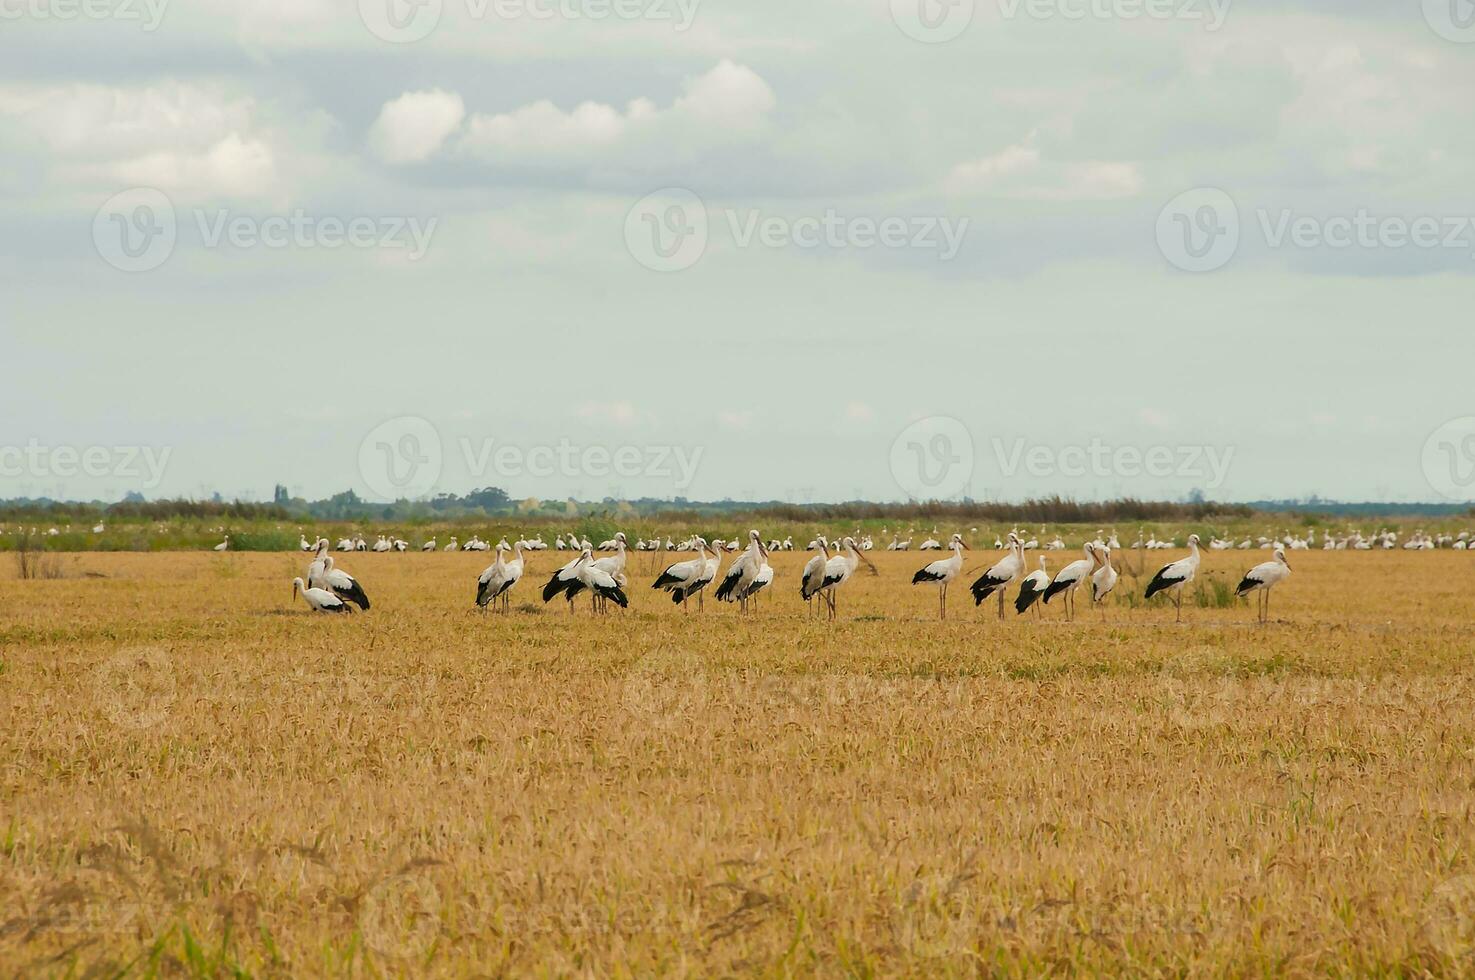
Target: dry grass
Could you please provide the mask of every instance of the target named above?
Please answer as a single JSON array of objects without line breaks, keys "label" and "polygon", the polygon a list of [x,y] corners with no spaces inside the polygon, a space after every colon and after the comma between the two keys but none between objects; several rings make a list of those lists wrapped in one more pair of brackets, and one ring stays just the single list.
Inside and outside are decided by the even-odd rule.
[{"label": "dry grass", "polygon": [[[283,975],[1020,974],[1113,971],[1179,974],[1451,973],[1467,970],[1475,943],[1475,682],[1469,630],[1475,604],[1464,554],[1294,553],[1295,574],[1258,628],[1252,607],[1188,608],[1178,628],[1169,607],[1113,608],[1104,620],[999,623],[955,588],[950,623],[932,621],[933,592],[904,584],[926,555],[877,555],[881,577],[862,576],[842,595],[837,626],[805,620],[796,592],[800,554],[779,557],[776,596],[746,622],[729,606],[687,618],[649,588],[642,557],[632,613],[597,620],[540,605],[501,619],[471,610],[480,555],[355,555],[346,560],[376,603],[369,615],[321,618],[287,602],[300,555],[82,555],[73,579],[0,583],[0,975]],[[1206,567],[1229,579],[1263,553],[1208,554]],[[516,601],[526,604],[559,558],[538,555]]]}]

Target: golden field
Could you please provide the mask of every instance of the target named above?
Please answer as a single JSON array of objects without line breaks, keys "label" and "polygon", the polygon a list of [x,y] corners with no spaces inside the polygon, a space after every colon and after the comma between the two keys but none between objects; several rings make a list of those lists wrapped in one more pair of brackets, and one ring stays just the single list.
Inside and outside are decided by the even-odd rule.
[{"label": "golden field", "polygon": [[[1291,552],[1294,573],[1258,627],[1251,602],[1213,607],[1127,604],[1147,581],[1125,578],[1104,617],[1081,606],[1079,620],[997,618],[955,585],[947,623],[936,622],[934,590],[907,584],[930,554],[882,554],[841,592],[837,624],[807,618],[796,588],[804,553],[775,555],[776,586],[753,616],[711,602],[687,615],[648,587],[657,570],[646,556],[632,556],[631,611],[599,617],[536,599],[560,555],[534,554],[507,618],[474,610],[475,579],[488,554],[355,554],[342,558],[375,603],[369,614],[314,616],[289,590],[307,562],[300,554],[87,554],[63,556],[64,579],[22,582],[0,567],[0,976],[940,975],[1465,973],[1475,961],[1475,642],[1475,555],[1397,552]],[[1231,584],[1266,552],[1205,553],[1205,572]],[[1153,552],[1148,571],[1182,552]],[[998,554],[969,552],[969,569]]]}]

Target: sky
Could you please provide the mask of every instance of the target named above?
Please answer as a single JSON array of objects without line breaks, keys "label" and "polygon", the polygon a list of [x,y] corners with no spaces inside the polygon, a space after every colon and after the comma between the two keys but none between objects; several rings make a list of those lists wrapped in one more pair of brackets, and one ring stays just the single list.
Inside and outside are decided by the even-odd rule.
[{"label": "sky", "polygon": [[1144,498],[1458,500],[1475,499],[1475,335],[1468,327],[1475,277],[1475,3],[1444,0],[459,0],[0,0],[0,497],[269,496],[275,483],[312,498],[351,488],[371,500],[500,486],[517,498],[904,499]]}]

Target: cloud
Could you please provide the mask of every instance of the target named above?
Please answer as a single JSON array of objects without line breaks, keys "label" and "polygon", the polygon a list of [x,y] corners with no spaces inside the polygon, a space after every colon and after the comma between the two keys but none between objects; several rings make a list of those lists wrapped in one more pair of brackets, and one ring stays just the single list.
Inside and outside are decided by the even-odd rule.
[{"label": "cloud", "polygon": [[586,402],[579,405],[576,410],[578,417],[587,421],[601,422],[623,427],[631,426],[639,420],[639,414],[633,404],[627,401],[616,401],[614,402]]},{"label": "cloud", "polygon": [[1031,135],[1024,143],[1009,146],[995,154],[956,165],[946,178],[945,189],[952,194],[993,196],[1052,201],[1112,200],[1137,196],[1143,189],[1143,178],[1136,162],[1091,160],[1072,162],[1047,161]]},{"label": "cloud", "polygon": [[260,140],[246,139],[232,132],[214,145],[200,152],[166,151],[100,164],[77,165],[61,168],[58,173],[71,182],[91,182],[112,181],[122,185],[154,187],[192,198],[227,197],[253,197],[274,183],[276,176],[275,158],[272,148]]},{"label": "cloud", "polygon": [[717,416],[717,422],[720,428],[732,431],[745,431],[751,429],[757,414],[752,410],[725,410],[719,412]]},{"label": "cloud", "polygon": [[676,100],[672,110],[715,125],[746,126],[762,119],[775,105],[775,95],[766,82],[752,70],[724,58],[714,69],[686,83],[686,94]]},{"label": "cloud", "polygon": [[464,102],[458,94],[435,89],[426,91],[408,92],[384,104],[369,132],[369,143],[378,157],[387,163],[396,164],[424,161],[438,151],[449,136],[459,128],[465,116]]},{"label": "cloud", "polygon": [[41,158],[50,179],[70,184],[142,184],[186,196],[259,196],[270,192],[277,178],[277,154],[270,135],[256,121],[256,103],[250,98],[231,98],[212,86],[171,82],[154,86],[124,87],[81,84],[52,87],[0,87],[0,141]]},{"label": "cloud", "polygon": [[1173,421],[1170,416],[1149,407],[1143,407],[1138,410],[1138,419],[1142,424],[1155,429],[1166,429],[1172,427]]},{"label": "cloud", "polygon": [[480,161],[516,164],[627,164],[645,159],[668,159],[672,154],[731,141],[760,132],[776,102],[774,92],[755,71],[725,59],[709,71],[684,82],[682,94],[664,109],[645,96],[628,101],[623,108],[588,100],[567,111],[546,98],[504,113],[471,115],[456,149],[460,154]]}]

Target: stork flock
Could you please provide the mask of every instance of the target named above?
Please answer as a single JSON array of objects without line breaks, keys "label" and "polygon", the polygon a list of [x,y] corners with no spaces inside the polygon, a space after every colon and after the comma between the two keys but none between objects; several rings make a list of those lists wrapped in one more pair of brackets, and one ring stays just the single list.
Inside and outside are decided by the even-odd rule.
[{"label": "stork flock", "polygon": [[[1066,621],[1075,620],[1077,592],[1086,588],[1090,604],[1104,616],[1103,603],[1117,587],[1121,577],[1112,560],[1113,546],[1099,538],[1085,543],[1081,556],[1051,576],[1045,554],[1038,555],[1038,569],[1026,572],[1028,543],[1013,529],[998,545],[1007,552],[968,586],[976,607],[995,597],[1000,620],[1004,618],[1007,591],[1017,584],[1014,606],[1017,615],[1039,611],[1058,597]],[[687,611],[693,597],[701,609],[709,586],[716,601],[737,604],[744,614],[756,610],[759,598],[774,584],[774,571],[768,560],[778,542],[765,541],[757,530],[751,530],[744,546],[724,571],[721,565],[729,544],[692,536],[696,557],[668,565],[650,585]],[[588,591],[592,613],[606,614],[611,603],[623,610],[629,607],[627,563],[631,549],[624,532],[607,541],[611,555],[599,558],[581,539],[578,555],[555,570],[542,588],[542,601],[564,598],[572,615],[578,595]],[[846,536],[835,543],[820,535],[811,543],[817,553],[803,566],[798,592],[812,614],[836,619],[839,592],[864,564],[873,575],[880,574],[855,536]],[[293,579],[293,600],[300,594],[312,611],[334,613],[370,610],[370,602],[360,582],[336,564],[327,538],[317,538],[305,578]],[[509,546],[504,539],[495,546],[495,560],[477,578],[475,606],[510,614],[510,594],[524,576],[530,543],[521,539]],[[1196,579],[1202,558],[1199,534],[1187,537],[1188,555],[1159,568],[1146,586],[1145,600],[1164,593],[1173,603],[1180,623],[1184,589]],[[961,533],[954,533],[942,549],[952,553],[916,569],[910,584],[937,588],[939,620],[946,620],[949,585],[963,576],[967,545]],[[1284,542],[1274,541],[1271,559],[1247,570],[1235,592],[1241,598],[1256,592],[1258,621],[1267,622],[1270,592],[1291,575]]]}]

